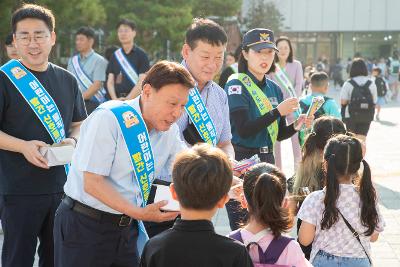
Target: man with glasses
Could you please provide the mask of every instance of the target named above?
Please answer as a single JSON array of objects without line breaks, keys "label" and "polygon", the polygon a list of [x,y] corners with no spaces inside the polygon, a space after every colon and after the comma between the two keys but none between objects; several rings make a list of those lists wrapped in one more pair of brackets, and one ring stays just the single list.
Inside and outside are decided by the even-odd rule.
[{"label": "man with glasses", "polygon": [[54,30],[55,20],[51,11],[43,7],[27,3],[12,14],[12,26],[14,43],[21,60],[11,60],[0,67],[0,200],[2,207],[1,218],[4,234],[4,241],[2,251],[2,267],[27,267],[33,265],[38,238],[40,242],[38,249],[39,258],[39,266],[54,266],[53,231],[53,224],[55,212],[61,200],[68,167],[60,166],[49,167],[47,162],[38,149],[54,143],[62,142],[75,145],[81,122],[87,117],[82,96],[75,77],[67,71],[47,61],[56,39]]},{"label": "man with glasses", "polygon": [[107,90],[111,99],[118,99],[122,100],[134,98],[140,94],[140,85],[144,78],[146,73],[149,69],[149,61],[145,52],[133,42],[136,35],[136,26],[134,22],[123,18],[117,25],[117,30],[118,38],[121,44],[122,48],[116,50],[113,54],[110,60],[107,71],[108,75],[107,80]]},{"label": "man with glasses", "polygon": [[100,104],[105,101],[105,92],[103,87],[103,83],[106,79],[106,73],[107,61],[100,55],[93,50],[93,46],[95,41],[95,33],[92,28],[83,26],[77,30],[75,40],[77,54],[70,58],[67,69],[76,76],[80,88],[84,99],[87,112],[89,115]]}]

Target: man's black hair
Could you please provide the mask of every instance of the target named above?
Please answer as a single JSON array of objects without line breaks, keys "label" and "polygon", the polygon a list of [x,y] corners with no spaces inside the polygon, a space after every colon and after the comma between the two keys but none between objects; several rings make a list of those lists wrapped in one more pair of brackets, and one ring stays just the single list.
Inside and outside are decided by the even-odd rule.
[{"label": "man's black hair", "polygon": [[190,26],[186,32],[185,43],[189,45],[192,50],[196,48],[197,42],[199,40],[215,46],[225,45],[227,42],[227,35],[224,29],[220,25],[213,21],[209,19],[199,18],[195,18]]},{"label": "man's black hair", "polygon": [[55,25],[55,18],[51,10],[41,6],[33,4],[25,4],[20,8],[18,9],[13,13],[11,21],[13,34],[14,33],[16,32],[16,27],[17,23],[25,19],[36,19],[40,20],[44,22],[48,28],[50,32],[54,31]]},{"label": "man's black hair", "polygon": [[80,35],[78,34],[84,35],[88,38],[95,39],[95,32],[93,28],[87,26],[83,26],[81,27],[77,30],[76,35]]}]

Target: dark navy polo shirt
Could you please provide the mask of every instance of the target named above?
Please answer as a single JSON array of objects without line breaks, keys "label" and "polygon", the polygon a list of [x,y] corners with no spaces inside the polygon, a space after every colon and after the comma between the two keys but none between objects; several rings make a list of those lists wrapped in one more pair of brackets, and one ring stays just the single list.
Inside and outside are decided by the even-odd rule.
[{"label": "dark navy polo shirt", "polygon": [[[7,195],[32,195],[58,193],[63,192],[63,186],[66,180],[66,174],[63,166],[56,166],[49,169],[45,169],[37,167],[28,162],[21,153],[0,150],[0,194]],[[0,130],[7,134],[20,139],[27,140],[38,140],[50,144],[54,142],[29,105],[19,92],[4,73],[0,71]],[[67,136],[72,122],[78,122],[83,120],[87,117],[83,99],[75,77],[69,72],[64,69],[53,64],[49,63],[48,69],[43,72],[38,72],[30,70],[35,77],[40,81],[57,105],[62,117]]]},{"label": "dark navy polo shirt", "polygon": [[[114,83],[115,91],[117,95],[122,93],[127,95],[131,91],[134,86],[133,82],[129,79],[125,72],[121,68],[121,67],[116,58],[115,54],[113,53],[111,58],[107,69],[107,73],[111,73],[114,74]],[[138,75],[145,73],[149,70],[150,66],[148,57],[146,53],[145,53],[143,49],[135,45],[131,51],[127,55],[122,48],[122,52]],[[120,74],[122,79],[120,83],[119,83],[117,78]]]},{"label": "dark navy polo shirt", "polygon": [[[247,109],[249,113],[249,119],[253,120],[261,117],[259,110],[250,94],[243,83],[235,78],[226,83],[225,90],[228,95],[228,100],[230,112],[242,109]],[[267,131],[267,127],[265,127],[265,131],[261,131],[255,135],[247,138],[240,137],[237,131],[237,127],[231,118],[232,143],[242,146],[252,148],[256,148],[268,146],[268,147],[272,148],[272,142],[269,134]],[[275,108],[283,101],[283,97],[281,89],[276,83],[266,77],[262,84],[249,72],[246,74],[252,79],[254,83],[258,84],[260,88],[267,97],[274,108]],[[279,118],[277,122],[279,123]]]}]

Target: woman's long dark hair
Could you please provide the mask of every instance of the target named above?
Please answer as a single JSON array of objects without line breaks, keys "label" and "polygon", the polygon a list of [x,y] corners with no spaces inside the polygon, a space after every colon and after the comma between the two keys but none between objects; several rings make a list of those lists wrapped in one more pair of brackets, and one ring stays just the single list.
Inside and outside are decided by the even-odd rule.
[{"label": "woman's long dark hair", "polygon": [[282,207],[282,203],[285,197],[286,191],[286,177],[277,167],[271,164],[264,163],[260,163],[253,166],[244,176],[243,189],[245,197],[248,203],[250,217],[254,218],[258,222],[270,228],[275,237],[279,237],[282,232],[288,232],[291,228],[293,224],[293,220],[288,210]]},{"label": "woman's long dark hair", "polygon": [[361,224],[367,228],[364,234],[369,237],[374,231],[378,223],[378,213],[376,207],[376,192],[371,179],[371,174],[369,165],[362,157],[362,147],[360,142],[357,138],[345,135],[339,135],[329,140],[324,152],[324,158],[326,165],[326,192],[324,200],[325,208],[321,224],[321,229],[328,229],[339,220],[339,215],[336,204],[339,194],[339,177],[348,176],[350,177],[356,175],[362,161],[364,167],[362,177],[358,182],[358,186],[361,202]]},{"label": "woman's long dark hair", "polygon": [[[248,52],[249,52],[250,47],[246,46],[242,48],[239,58],[238,63],[238,72],[241,73],[247,73],[248,71],[248,63],[246,59],[245,59],[243,55],[243,51]],[[270,68],[266,74],[272,73],[275,72],[275,66],[274,62],[273,62]]]}]

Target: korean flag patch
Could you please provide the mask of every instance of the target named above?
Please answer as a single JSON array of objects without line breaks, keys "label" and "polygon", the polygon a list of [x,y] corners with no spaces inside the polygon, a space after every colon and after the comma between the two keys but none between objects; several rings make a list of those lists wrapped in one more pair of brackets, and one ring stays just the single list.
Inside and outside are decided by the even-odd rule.
[{"label": "korean flag patch", "polygon": [[231,85],[233,86],[229,86],[228,89],[228,95],[238,94],[242,94],[242,86],[238,85]]}]

